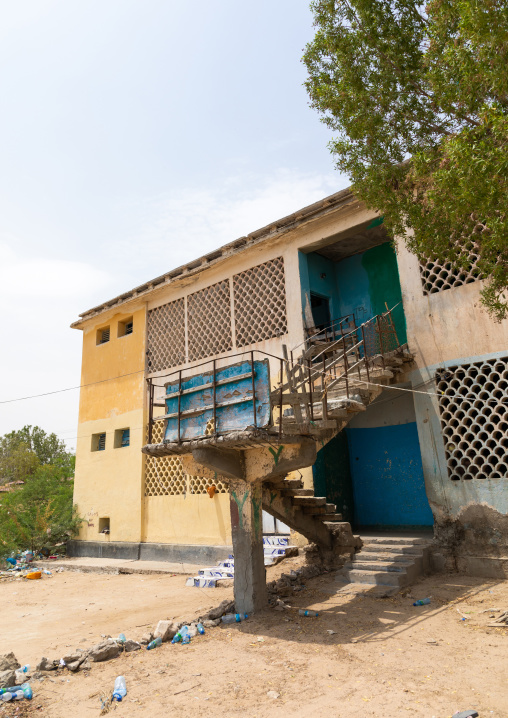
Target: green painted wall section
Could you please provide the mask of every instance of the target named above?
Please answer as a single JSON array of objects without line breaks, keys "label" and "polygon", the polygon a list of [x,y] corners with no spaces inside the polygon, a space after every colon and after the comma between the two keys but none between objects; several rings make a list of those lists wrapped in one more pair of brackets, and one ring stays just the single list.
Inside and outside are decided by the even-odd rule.
[{"label": "green painted wall section", "polygon": [[347,437],[345,432],[341,432],[329,442],[318,452],[316,461],[313,467],[314,491],[316,496],[326,496],[328,502],[336,504],[338,513],[341,513],[344,521],[353,522],[354,516],[353,484],[350,466],[349,451]]},{"label": "green painted wall section", "polygon": [[402,303],[402,297],[396,255],[395,250],[391,242],[389,242],[369,250],[362,254],[362,266],[368,275],[369,292],[372,309],[374,315],[383,313],[386,309],[385,301],[389,308],[398,305],[392,315],[399,340],[402,344],[407,341],[406,323]]}]

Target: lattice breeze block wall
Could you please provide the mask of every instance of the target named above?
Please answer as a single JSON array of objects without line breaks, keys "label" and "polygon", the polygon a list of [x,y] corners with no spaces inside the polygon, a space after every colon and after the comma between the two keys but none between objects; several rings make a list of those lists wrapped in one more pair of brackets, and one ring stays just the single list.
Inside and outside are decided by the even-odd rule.
[{"label": "lattice breeze block wall", "polygon": [[[160,457],[147,457],[145,459],[145,496],[178,495],[183,495],[187,493],[198,494],[206,494],[206,488],[211,485],[215,485],[218,493],[228,493],[228,486],[219,481],[215,481],[203,477],[191,476],[184,473],[180,457],[176,456]],[[162,443],[165,421],[154,422],[152,439],[154,443]]]},{"label": "lattice breeze block wall", "polygon": [[233,277],[234,304],[236,339],[236,345],[240,347],[264,340],[280,336],[287,332],[287,323],[284,262],[282,256],[247,270]]},{"label": "lattice breeze block wall", "polygon": [[453,480],[467,479],[508,478],[508,358],[481,361],[455,366],[436,374],[437,391],[443,393],[439,398],[442,430],[444,438],[449,478]]},{"label": "lattice breeze block wall", "polygon": [[455,267],[450,263],[440,264],[437,262],[429,259],[426,263],[420,262],[419,266],[424,295],[428,295],[456,287],[476,281],[480,278],[477,269],[477,264],[479,257],[476,250],[478,245],[474,244],[468,255],[470,265],[468,271]]},{"label": "lattice breeze block wall", "polygon": [[187,301],[188,340],[189,362],[224,352],[232,349],[231,312],[229,281],[225,280],[188,296]]},{"label": "lattice breeze block wall", "polygon": [[148,311],[147,343],[148,347],[148,372],[154,372],[173,367],[185,362],[185,311],[184,298],[177,300]]}]

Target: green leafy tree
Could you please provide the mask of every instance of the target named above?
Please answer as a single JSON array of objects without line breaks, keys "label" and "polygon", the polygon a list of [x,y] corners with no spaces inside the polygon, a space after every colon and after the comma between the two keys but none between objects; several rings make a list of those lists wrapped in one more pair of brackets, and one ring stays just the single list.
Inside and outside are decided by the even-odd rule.
[{"label": "green leafy tree", "polygon": [[381,212],[391,233],[406,236],[409,248],[423,260],[430,258],[451,262],[457,269],[470,270],[472,250],[480,256],[474,271],[487,280],[482,291],[482,302],[498,320],[507,316],[508,252],[508,8],[506,0],[432,0],[425,6],[413,0],[315,0],[311,4],[317,33],[303,55],[308,72],[307,89],[312,105],[337,135],[329,145],[339,168],[351,178],[355,191],[367,204]]},{"label": "green leafy tree", "polygon": [[8,433],[0,438],[0,484],[20,480],[25,480],[32,476],[36,469],[42,465],[58,465],[65,469],[70,477],[74,475],[74,455],[67,451],[64,443],[53,433],[49,434],[39,427],[27,425],[20,430]]},{"label": "green leafy tree", "polygon": [[47,464],[36,469],[30,481],[8,493],[0,494],[0,555],[7,555],[13,551],[31,550],[36,552],[45,547],[52,548],[66,541],[77,534],[81,521],[73,504],[73,480],[68,477],[67,467],[60,464]]}]

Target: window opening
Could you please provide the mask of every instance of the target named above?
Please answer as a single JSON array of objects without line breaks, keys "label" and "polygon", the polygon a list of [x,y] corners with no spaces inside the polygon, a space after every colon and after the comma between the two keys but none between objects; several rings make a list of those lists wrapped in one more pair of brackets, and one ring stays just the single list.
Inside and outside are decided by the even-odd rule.
[{"label": "window opening", "polygon": [[92,442],[91,451],[104,451],[106,447],[106,433],[98,433],[92,435]]},{"label": "window opening", "polygon": [[110,341],[110,326],[97,330],[97,337],[96,341],[97,345],[100,345],[106,343]]},{"label": "window opening", "polygon": [[133,318],[132,317],[118,322],[118,337],[129,335],[133,333]]},{"label": "window opening", "polygon": [[101,517],[103,518],[99,518],[99,528],[98,530],[100,534],[104,534],[106,535],[110,533],[110,518],[108,517]]},{"label": "window opening", "polygon": [[130,445],[130,431],[129,427],[124,429],[120,429],[115,431],[114,444],[114,448],[118,448],[127,447]]},{"label": "window opening", "polygon": [[330,307],[330,300],[329,298],[310,292],[311,310],[314,323],[316,329],[321,330],[330,326],[331,322]]},{"label": "window opening", "polygon": [[456,481],[460,480],[508,478],[508,397],[506,393],[508,378],[508,357],[453,366],[436,372],[436,382],[439,395],[438,399],[449,479]]}]

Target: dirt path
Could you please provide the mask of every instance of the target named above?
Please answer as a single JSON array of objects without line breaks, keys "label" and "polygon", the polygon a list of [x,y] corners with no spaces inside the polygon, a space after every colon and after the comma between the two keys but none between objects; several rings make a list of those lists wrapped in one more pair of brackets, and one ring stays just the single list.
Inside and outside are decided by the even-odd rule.
[{"label": "dirt path", "polygon": [[[89,674],[59,672],[41,682],[34,681],[35,696],[27,715],[43,715],[53,718],[86,718],[100,715],[99,692],[110,693],[116,676],[126,675],[128,694],[125,700],[110,710],[115,718],[170,716],[274,718],[395,717],[447,718],[456,711],[475,707],[482,718],[508,718],[508,629],[486,627],[492,614],[484,609],[508,607],[508,582],[490,582],[453,575],[435,575],[414,586],[411,595],[380,599],[369,596],[338,596],[332,575],[307,581],[307,589],[288,601],[293,606],[313,607],[322,612],[318,619],[298,617],[296,610],[267,611],[241,624],[212,629],[186,646],[165,644],[155,651],[139,651],[102,664],[94,664]],[[21,661],[33,652],[56,657],[60,638],[41,645],[53,620],[53,635],[59,634],[64,625],[74,626],[70,647],[80,646],[78,636],[85,635],[88,646],[105,633],[115,634],[123,629],[133,638],[139,637],[143,629],[135,627],[200,605],[204,607],[230,595],[230,590],[209,590],[211,598],[182,587],[183,577],[65,575],[65,583],[48,583],[44,600],[57,601],[42,629],[36,616],[44,596],[29,587],[23,598],[32,614],[25,619],[35,634],[33,643],[23,635],[25,623],[10,605],[1,623],[8,628],[8,638],[2,629],[2,651],[14,649]],[[104,612],[92,611],[82,624],[78,612],[100,601]],[[413,598],[433,596],[430,606],[412,607]],[[10,586],[1,586],[2,599]],[[14,707],[7,708],[1,715],[10,715]]]}]

